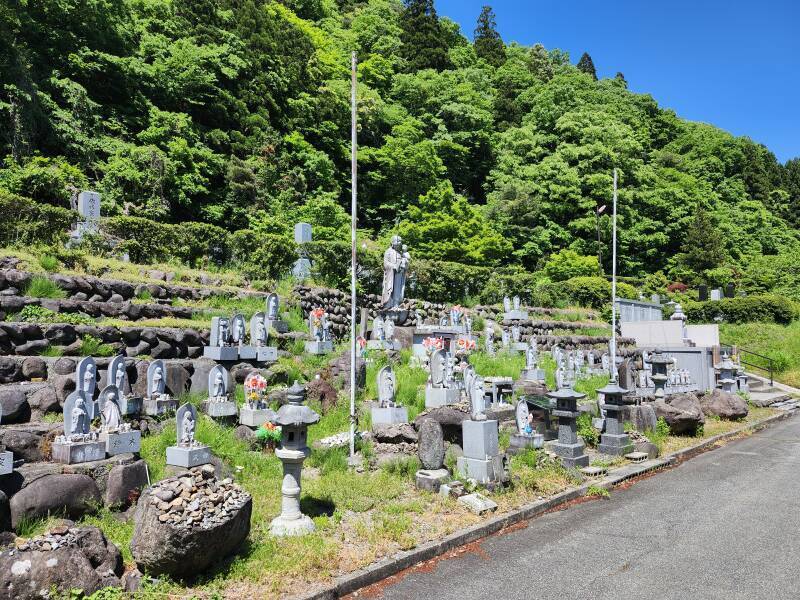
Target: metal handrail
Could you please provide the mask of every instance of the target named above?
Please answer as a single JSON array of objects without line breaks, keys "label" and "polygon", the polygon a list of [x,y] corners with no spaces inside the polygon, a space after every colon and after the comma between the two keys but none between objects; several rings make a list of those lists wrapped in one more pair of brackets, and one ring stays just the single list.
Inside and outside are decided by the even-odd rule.
[{"label": "metal handrail", "polygon": [[[726,344],[720,344],[720,350],[727,349],[732,355],[734,348],[739,355],[739,362],[742,364],[764,372],[769,374],[770,385],[774,385],[774,361],[770,357],[736,346],[736,347]],[[748,362],[743,359],[742,354],[759,358],[768,362],[766,367],[756,363]]]}]

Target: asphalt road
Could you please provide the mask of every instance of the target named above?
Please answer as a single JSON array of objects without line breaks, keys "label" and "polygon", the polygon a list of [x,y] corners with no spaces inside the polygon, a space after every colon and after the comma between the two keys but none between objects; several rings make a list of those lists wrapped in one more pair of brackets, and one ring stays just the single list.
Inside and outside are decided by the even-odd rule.
[{"label": "asphalt road", "polygon": [[795,417],[751,436],[695,458],[675,468],[640,481],[625,490],[612,491],[610,499],[588,502],[534,519],[525,528],[488,538],[480,544],[479,550],[438,562],[430,572],[413,572],[375,597],[390,599],[510,600],[515,599],[590,599],[637,600],[658,599],[703,600],[766,599],[800,599],[800,418]]}]

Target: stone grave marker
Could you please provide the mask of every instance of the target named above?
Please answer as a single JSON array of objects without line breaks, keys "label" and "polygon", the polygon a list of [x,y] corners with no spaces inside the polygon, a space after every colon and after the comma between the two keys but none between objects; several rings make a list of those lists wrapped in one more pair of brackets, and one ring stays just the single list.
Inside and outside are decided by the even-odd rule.
[{"label": "stone grave marker", "polygon": [[112,456],[128,452],[133,453],[139,453],[141,445],[141,431],[131,429],[130,423],[123,422],[121,410],[119,406],[123,396],[119,388],[115,385],[107,385],[101,392],[97,402],[102,423],[99,439],[105,442],[107,456]]},{"label": "stone grave marker", "polygon": [[189,468],[212,462],[210,448],[195,439],[197,419],[197,412],[193,404],[187,403],[176,410],[176,422],[177,440],[176,445],[166,448],[166,464],[185,468]]},{"label": "stone grave marker", "polygon": [[177,403],[166,391],[166,368],[165,363],[159,359],[151,362],[147,370],[147,395],[144,401],[145,412],[147,415],[154,416],[164,414],[177,408]]},{"label": "stone grave marker", "polygon": [[227,370],[221,365],[216,365],[209,371],[208,378],[208,399],[203,402],[201,407],[203,412],[214,418],[225,418],[236,417],[238,414],[238,409],[236,403],[231,401],[229,389],[230,376]]}]

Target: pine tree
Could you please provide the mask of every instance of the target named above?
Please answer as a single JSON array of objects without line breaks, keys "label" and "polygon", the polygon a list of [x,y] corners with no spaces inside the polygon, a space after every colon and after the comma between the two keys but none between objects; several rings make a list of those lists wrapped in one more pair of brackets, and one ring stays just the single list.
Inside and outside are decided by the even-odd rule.
[{"label": "pine tree", "polygon": [[623,73],[621,72],[617,72],[615,76],[615,79],[620,82],[624,84],[627,89],[627,87],[628,83]]},{"label": "pine tree", "polygon": [[582,56],[577,65],[578,69],[583,72],[591,75],[594,80],[597,81],[597,76],[595,67],[592,59],[588,52],[584,52]]},{"label": "pine tree", "polygon": [[725,258],[723,239],[711,216],[701,204],[696,208],[694,221],[688,227],[682,248],[681,261],[684,265],[699,275],[708,269],[712,269],[721,265]]},{"label": "pine tree", "polygon": [[553,64],[547,51],[541,44],[536,44],[531,49],[529,55],[529,67],[532,73],[538,78],[544,81],[549,81],[554,75]]},{"label": "pine tree", "polygon": [[505,46],[499,33],[496,28],[496,22],[494,12],[490,6],[484,5],[477,21],[477,26],[474,32],[474,48],[477,56],[484,59],[493,66],[498,67],[505,63],[506,57]]},{"label": "pine tree", "polygon": [[402,46],[400,50],[401,56],[406,60],[406,71],[413,72],[428,68],[439,70],[451,67],[446,39],[435,9],[433,0],[405,0],[405,7],[400,17]]}]

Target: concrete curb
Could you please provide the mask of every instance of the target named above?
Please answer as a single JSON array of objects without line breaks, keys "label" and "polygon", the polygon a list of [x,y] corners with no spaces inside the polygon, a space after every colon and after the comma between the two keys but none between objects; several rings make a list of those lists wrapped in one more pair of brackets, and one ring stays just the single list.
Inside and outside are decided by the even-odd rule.
[{"label": "concrete curb", "polygon": [[791,410],[747,425],[738,429],[706,439],[699,443],[661,458],[627,465],[602,479],[592,480],[578,487],[569,489],[550,498],[526,505],[511,512],[456,532],[444,538],[427,542],[413,549],[387,557],[362,569],[357,570],[340,577],[323,589],[296,597],[296,600],[334,600],[370,585],[374,584],[413,566],[442,555],[454,549],[484,538],[522,521],[526,521],[574,500],[585,496],[590,486],[611,489],[625,481],[656,470],[676,465],[706,450],[713,449],[718,443],[735,437],[749,431],[755,431],[789,418],[799,411]]}]

